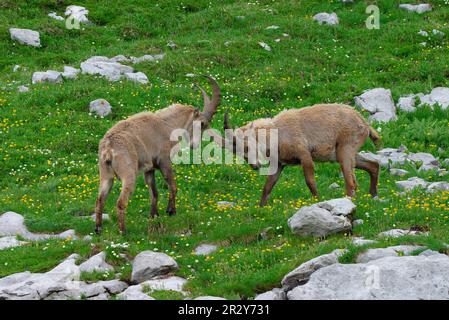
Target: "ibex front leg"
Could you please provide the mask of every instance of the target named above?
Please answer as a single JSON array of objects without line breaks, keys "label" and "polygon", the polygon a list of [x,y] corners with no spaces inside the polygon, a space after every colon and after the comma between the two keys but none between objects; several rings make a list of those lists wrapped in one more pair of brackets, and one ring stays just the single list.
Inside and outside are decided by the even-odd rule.
[{"label": "ibex front leg", "polygon": [[170,215],[175,215],[176,213],[176,195],[177,189],[172,168],[171,163],[165,163],[161,165],[160,164],[160,169],[168,186],[170,194],[169,196],[169,200],[166,212]]}]

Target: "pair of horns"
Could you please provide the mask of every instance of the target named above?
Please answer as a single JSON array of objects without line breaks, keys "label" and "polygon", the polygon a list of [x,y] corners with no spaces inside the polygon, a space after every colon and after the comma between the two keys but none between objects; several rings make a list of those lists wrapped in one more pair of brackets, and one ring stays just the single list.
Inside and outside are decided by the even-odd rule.
[{"label": "pair of horns", "polygon": [[213,77],[206,75],[193,75],[196,76],[201,76],[207,78],[212,87],[212,98],[209,97],[206,92],[198,83],[194,82],[194,85],[201,91],[203,98],[204,104],[203,113],[206,119],[210,122],[217,110],[218,105],[220,104],[221,96],[221,92],[217,82]]}]

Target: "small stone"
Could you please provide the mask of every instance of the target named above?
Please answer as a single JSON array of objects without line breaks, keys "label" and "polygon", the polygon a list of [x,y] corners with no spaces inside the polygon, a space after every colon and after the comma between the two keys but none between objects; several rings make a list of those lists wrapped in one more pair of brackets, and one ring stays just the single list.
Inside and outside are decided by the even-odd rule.
[{"label": "small stone", "polygon": [[404,9],[411,12],[415,12],[421,14],[432,10],[432,6],[429,4],[416,4],[418,5],[412,4],[400,4],[399,7],[400,8]]},{"label": "small stone", "polygon": [[195,255],[209,255],[216,251],[219,248],[215,245],[211,244],[202,244],[195,248]]},{"label": "small stone", "polygon": [[148,83],[148,79],[146,75],[144,73],[140,72],[135,72],[137,73],[125,73],[125,78],[129,80],[143,84],[147,84]]},{"label": "small stone", "polygon": [[264,42],[258,42],[258,43],[261,47],[267,51],[272,51],[271,47],[267,44]]},{"label": "small stone", "polygon": [[364,220],[362,219],[356,219],[358,220],[354,220],[352,223],[353,227],[355,227],[363,224],[364,222]]},{"label": "small stone", "polygon": [[61,16],[57,15],[56,12],[51,12],[47,15],[50,17],[56,20],[60,21],[64,21],[65,19]]},{"label": "small stone", "polygon": [[352,240],[353,245],[358,246],[368,245],[377,243],[377,241],[368,239],[364,239],[363,237],[354,237]]},{"label": "small stone", "polygon": [[337,15],[335,12],[329,13],[322,12],[317,14],[313,17],[313,20],[317,21],[320,25],[325,24],[333,26],[333,25],[337,25],[339,24],[339,20]]},{"label": "small stone", "polygon": [[20,93],[24,93],[29,91],[29,88],[26,86],[25,86],[22,85],[18,87],[18,92]]},{"label": "small stone", "polygon": [[271,26],[266,27],[266,30],[274,30],[279,29],[279,26],[275,25],[271,25]]},{"label": "small stone", "polygon": [[112,108],[108,101],[104,99],[98,99],[91,102],[90,103],[89,107],[89,111],[95,113],[100,117],[104,117],[110,114],[112,110]]},{"label": "small stone", "polygon": [[171,39],[167,44],[167,46],[171,49],[176,49],[177,47],[177,46]]},{"label": "small stone", "polygon": [[435,29],[433,29],[432,32],[434,35],[440,36],[444,36],[445,34],[445,33],[439,30]]},{"label": "small stone", "polygon": [[418,35],[425,36],[423,37],[428,37],[429,36],[428,32],[424,31],[425,30],[420,30],[418,33]]},{"label": "small stone", "polygon": [[410,173],[406,170],[400,169],[392,168],[389,170],[390,174],[391,174],[395,176],[404,176]]},{"label": "small stone", "polygon": [[332,183],[330,186],[329,184],[329,189],[340,189],[340,185],[337,183],[336,182]]}]

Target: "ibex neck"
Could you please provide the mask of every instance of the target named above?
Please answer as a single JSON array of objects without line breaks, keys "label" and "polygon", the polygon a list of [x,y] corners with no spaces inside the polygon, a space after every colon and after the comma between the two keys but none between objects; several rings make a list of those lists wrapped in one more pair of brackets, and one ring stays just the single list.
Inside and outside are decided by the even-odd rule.
[{"label": "ibex neck", "polygon": [[164,109],[157,111],[156,115],[166,122],[170,127],[175,128],[186,128],[190,126],[192,118],[193,107],[178,104],[174,104]]}]

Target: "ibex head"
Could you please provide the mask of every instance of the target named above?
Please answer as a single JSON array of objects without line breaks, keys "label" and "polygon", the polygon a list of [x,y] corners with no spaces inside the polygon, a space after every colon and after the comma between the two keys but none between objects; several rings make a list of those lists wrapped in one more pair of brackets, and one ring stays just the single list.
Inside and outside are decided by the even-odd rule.
[{"label": "ibex head", "polygon": [[[232,149],[233,153],[244,158],[252,168],[256,170],[261,168],[261,164],[257,150],[262,146],[263,150],[267,150],[266,141],[259,141],[258,129],[269,129],[270,125],[271,119],[260,119],[250,122],[243,126],[236,129],[232,128],[229,121],[229,112],[226,110],[224,117],[224,130],[233,130],[232,139]],[[229,133],[227,136],[228,141],[230,141]],[[268,132],[268,139],[269,137],[269,130]]]}]

